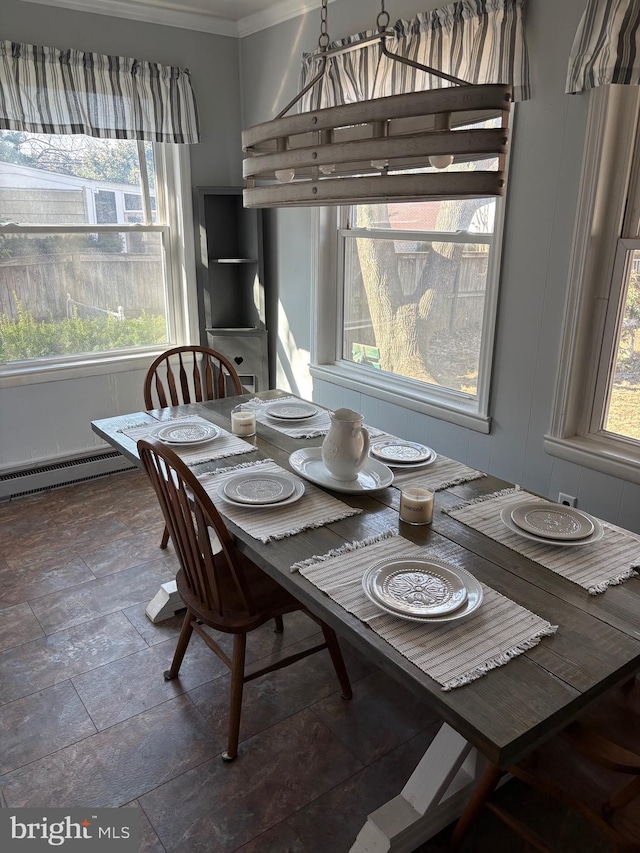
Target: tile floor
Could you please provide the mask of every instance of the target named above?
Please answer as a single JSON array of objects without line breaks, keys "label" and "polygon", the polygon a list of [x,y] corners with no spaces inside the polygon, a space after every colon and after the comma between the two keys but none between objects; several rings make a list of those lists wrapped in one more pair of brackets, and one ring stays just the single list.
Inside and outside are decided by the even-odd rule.
[{"label": "tile floor", "polygon": [[[54,806],[137,807],[141,810],[142,850],[146,853],[347,853],[367,814],[398,793],[440,725],[432,712],[343,644],[355,695],[352,702],[341,701],[328,655],[320,653],[245,686],[240,759],[228,766],[220,760],[226,733],[227,670],[197,637],[193,638],[178,680],[166,683],[161,676],[172,656],[180,618],[154,625],[144,616],[145,605],[177,568],[172,552],[158,549],[163,525],[153,494],[142,473],[123,473],[0,505],[0,789],[9,806]],[[252,662],[279,654],[283,647],[301,647],[315,640],[316,625],[299,613],[285,618],[285,635],[275,635],[270,624],[249,635],[249,654]],[[488,814],[463,849],[478,853],[525,849],[520,841]],[[536,801],[511,782],[503,795],[537,809]],[[422,849],[422,853],[444,853],[449,835],[446,830]],[[580,849],[599,850],[590,839]]]}]

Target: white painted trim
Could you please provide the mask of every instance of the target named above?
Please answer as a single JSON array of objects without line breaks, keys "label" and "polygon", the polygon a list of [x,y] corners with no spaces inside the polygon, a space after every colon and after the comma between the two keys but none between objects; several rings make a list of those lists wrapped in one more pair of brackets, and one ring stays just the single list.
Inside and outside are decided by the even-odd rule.
[{"label": "white painted trim", "polygon": [[581,181],[565,305],[564,324],[553,411],[549,433],[544,440],[544,449],[548,454],[630,482],[640,483],[640,448],[637,444],[599,430],[609,370],[620,282],[616,283],[616,274],[622,271],[619,249],[624,226],[640,115],[640,92],[637,87],[614,86],[597,88],[591,91]]},{"label": "white painted trim", "polygon": [[70,9],[76,11],[109,16],[237,38],[247,36],[294,18],[320,7],[322,0],[281,0],[268,8],[236,20],[227,19],[213,14],[185,9],[167,0],[162,0],[162,5],[142,0],[21,0],[27,2]]},{"label": "white painted trim", "polygon": [[166,8],[139,2],[135,0],[22,0],[22,2],[34,3],[70,9],[75,11],[133,20],[232,37],[239,37],[238,24],[234,21],[207,14],[181,10],[177,8]]},{"label": "white painted trim", "polygon": [[61,361],[41,362],[36,365],[26,364],[22,367],[13,367],[9,370],[0,370],[0,389],[4,388],[38,384],[54,381],[64,381],[72,379],[139,370],[146,370],[157,355],[161,354],[166,348],[165,346],[141,352],[91,358],[80,357],[75,360],[67,356],[63,364]]},{"label": "white painted trim", "polygon": [[[321,0],[281,0],[269,8],[240,19],[238,23],[239,36],[244,37],[268,28],[304,14],[321,6]],[[327,0],[330,4],[336,0]]]},{"label": "white painted trim", "polygon": [[[383,400],[407,409],[415,411],[486,434],[491,430],[491,417],[477,413],[474,399],[468,402],[461,396],[456,401],[452,395],[448,401],[443,391],[430,386],[430,399],[426,398],[424,390],[420,389],[412,392],[409,387],[411,382],[399,380],[387,373],[383,374],[375,369],[368,371],[346,362],[335,362],[331,364],[311,364],[309,369],[312,376],[321,380]],[[441,399],[435,399],[440,392]]]},{"label": "white painted trim", "polygon": [[567,438],[560,438],[547,434],[544,439],[544,451],[550,455],[621,479],[630,482],[640,484],[640,451],[620,441],[615,441],[587,436],[574,436]]}]

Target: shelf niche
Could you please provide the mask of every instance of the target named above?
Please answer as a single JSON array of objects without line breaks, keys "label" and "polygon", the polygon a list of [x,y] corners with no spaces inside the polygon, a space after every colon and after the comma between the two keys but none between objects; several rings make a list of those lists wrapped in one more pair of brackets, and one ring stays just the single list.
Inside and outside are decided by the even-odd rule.
[{"label": "shelf niche", "polygon": [[264,279],[262,210],[256,209],[244,209],[241,188],[198,188],[198,222],[200,235],[199,272],[199,305],[201,342],[206,345],[207,341],[206,329],[240,327],[264,329],[266,325]]}]

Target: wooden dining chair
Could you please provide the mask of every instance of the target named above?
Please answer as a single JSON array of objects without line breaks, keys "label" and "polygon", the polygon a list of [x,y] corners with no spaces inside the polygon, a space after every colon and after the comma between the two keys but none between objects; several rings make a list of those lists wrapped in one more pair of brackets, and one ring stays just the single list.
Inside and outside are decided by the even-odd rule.
[{"label": "wooden dining chair", "polygon": [[[222,755],[223,760],[230,761],[237,757],[243,689],[246,682],[295,662],[325,648],[329,651],[344,699],[352,698],[350,682],[335,632],[306,608],[238,549],[217,509],[195,476],[174,452],[156,439],[138,441],[139,455],[156,493],[180,563],[176,579],[178,590],[186,607],[186,612],[170,669],[164,674],[167,681],[177,677],[193,631],[197,632],[208,646],[231,670],[227,750]],[[246,634],[274,618],[277,632],[283,631],[283,614],[301,610],[319,624],[324,636],[324,642],[291,655],[250,673],[245,670]],[[234,635],[233,652],[230,658],[203,626]],[[212,548],[212,533],[215,544]]]},{"label": "wooden dining chair", "polygon": [[145,405],[147,410],[216,399],[242,394],[243,390],[239,377],[231,361],[220,352],[204,346],[191,345],[178,347],[166,351],[156,358],[149,368],[144,383],[144,395]]},{"label": "wooden dining chair", "polygon": [[491,796],[499,781],[507,772],[522,782],[589,821],[616,853],[640,853],[640,685],[635,678],[605,695],[575,722],[517,764],[502,770],[491,764],[486,770],[452,834],[450,849],[457,852],[469,833],[482,808],[486,808],[540,853],[554,853],[534,829]]},{"label": "wooden dining chair", "polygon": [[[227,357],[213,349],[196,345],[173,348],[158,356],[150,366],[146,375],[144,385],[144,401],[147,410],[222,398],[242,394],[243,390],[239,377],[232,363]],[[165,549],[168,545],[169,531],[164,527],[160,548]]]}]

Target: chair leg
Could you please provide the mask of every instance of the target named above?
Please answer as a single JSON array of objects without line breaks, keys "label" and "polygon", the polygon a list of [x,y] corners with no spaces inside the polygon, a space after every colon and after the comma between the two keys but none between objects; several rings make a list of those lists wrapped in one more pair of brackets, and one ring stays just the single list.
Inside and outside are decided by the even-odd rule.
[{"label": "chair leg", "polygon": [[321,622],[324,638],[342,690],[341,695],[343,699],[348,700],[352,699],[352,689],[340,646],[336,635],[332,628]]},{"label": "chair leg", "polygon": [[485,771],[472,794],[461,816],[456,824],[452,834],[449,847],[450,851],[458,851],[477,815],[496,787],[504,772],[496,765],[490,764]]},{"label": "chair leg", "polygon": [[164,672],[164,676],[165,680],[171,680],[177,677],[178,673],[192,634],[193,628],[192,623],[193,617],[189,610],[187,610],[181,628],[170,669]]},{"label": "chair leg", "polygon": [[160,546],[161,549],[166,549],[169,541],[170,535],[168,529],[165,525]]},{"label": "chair leg", "polygon": [[232,761],[237,757],[244,681],[246,634],[235,634],[234,640],[229,703],[229,715],[227,751],[222,753],[222,759],[226,762]]},{"label": "chair leg", "polygon": [[284,626],[283,619],[282,615],[280,615],[275,617],[275,633],[284,633]]}]

